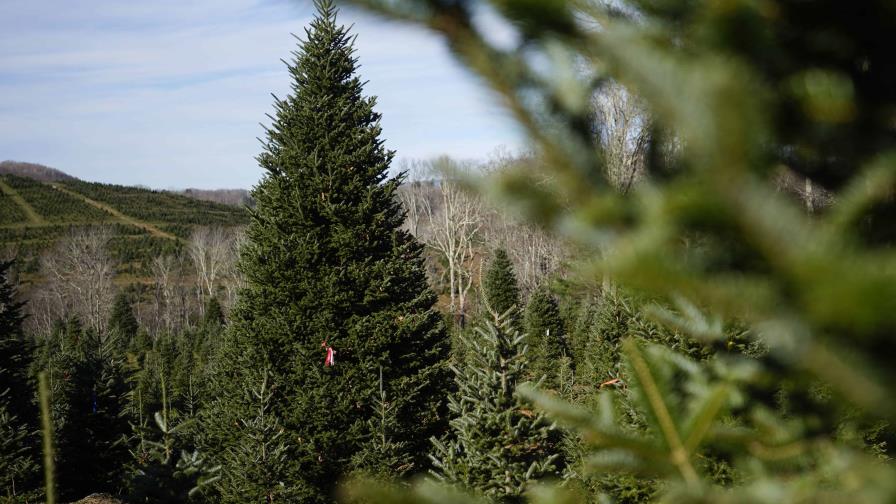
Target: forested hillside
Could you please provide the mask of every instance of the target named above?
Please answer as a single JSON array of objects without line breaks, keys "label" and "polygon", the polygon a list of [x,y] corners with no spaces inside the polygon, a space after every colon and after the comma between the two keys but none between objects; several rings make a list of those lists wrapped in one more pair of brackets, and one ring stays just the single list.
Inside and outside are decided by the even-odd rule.
[{"label": "forested hillside", "polygon": [[34,163],[20,162],[7,160],[0,162],[0,175],[15,175],[45,182],[49,182],[71,180],[76,178],[57,169],[43,165]]},{"label": "forested hillside", "polygon": [[[833,0],[755,2],[354,0],[372,12],[431,31],[446,41],[454,57],[497,95],[529,138],[533,149],[470,162],[443,157],[394,165],[374,97],[367,94],[355,48],[366,39],[343,24],[332,0],[315,0],[315,14],[286,64],[287,96],[275,97],[258,160],[263,171],[248,211],[160,192],[72,180],[45,183],[12,175],[0,175],[0,229],[10,247],[0,275],[0,503],[71,502],[97,492],[136,503],[715,503],[891,503],[896,497],[894,384],[896,375],[889,352],[896,328],[896,122],[896,65],[885,43],[896,29],[893,6],[874,0],[855,10]],[[493,37],[496,22],[514,37]]]},{"label": "forested hillside", "polygon": [[86,182],[66,176],[58,176],[48,181],[41,181],[31,173],[18,170],[19,175],[5,174],[0,176],[0,247],[4,257],[16,257],[19,271],[39,274],[41,255],[50,250],[65,237],[80,230],[102,227],[109,236],[110,253],[119,271],[145,277],[149,274],[151,261],[162,253],[174,253],[182,250],[196,228],[211,226],[237,228],[246,224],[248,215],[244,207],[204,201],[165,191],[155,191],[142,188]]}]

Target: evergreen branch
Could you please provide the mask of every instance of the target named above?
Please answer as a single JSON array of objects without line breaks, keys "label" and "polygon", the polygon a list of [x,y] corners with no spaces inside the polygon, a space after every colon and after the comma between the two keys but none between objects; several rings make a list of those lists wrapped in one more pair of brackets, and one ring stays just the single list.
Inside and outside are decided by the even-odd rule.
[{"label": "evergreen branch", "polygon": [[808,344],[804,358],[805,366],[818,376],[824,377],[826,381],[839,391],[841,395],[855,404],[872,411],[877,411],[886,416],[893,417],[896,413],[896,409],[890,399],[891,392],[864,370],[856,363],[845,360],[846,352],[832,347],[833,343],[825,343],[818,341],[813,341]]},{"label": "evergreen branch", "polygon": [[864,213],[875,203],[892,195],[896,184],[896,154],[889,152],[878,157],[839,194],[838,200],[833,206],[829,215],[826,220],[828,231],[833,239],[851,232],[850,227],[854,225]]},{"label": "evergreen branch", "polygon": [[695,453],[701,442],[706,435],[710,430],[718,415],[724,406],[729,394],[728,386],[724,384],[718,384],[702,397],[702,400],[695,409],[695,413],[685,427],[683,431],[685,436],[684,445],[686,450],[691,454]]},{"label": "evergreen branch", "polygon": [[[549,414],[548,416],[561,423],[580,430],[584,441],[599,447],[611,447],[624,449],[646,459],[657,461],[663,460],[667,457],[655,448],[647,439],[631,437],[598,422],[590,411],[568,403],[551,394],[546,394],[527,384],[518,387],[518,394]],[[607,400],[602,406],[606,407],[611,401]]]},{"label": "evergreen branch", "polygon": [[681,296],[676,296],[675,303],[680,315],[656,303],[645,308],[645,314],[651,317],[659,323],[687,334],[699,340],[708,342],[719,341],[725,338],[724,328],[721,320],[717,318],[708,318],[694,305]]},{"label": "evergreen branch", "polygon": [[699,484],[699,478],[690,460],[690,455],[683,442],[670,412],[663,398],[658,385],[643,354],[634,339],[629,338],[623,342],[623,348],[631,364],[650,406],[658,421],[662,433],[670,449],[670,460],[679,470],[681,474],[689,485],[695,485]]}]

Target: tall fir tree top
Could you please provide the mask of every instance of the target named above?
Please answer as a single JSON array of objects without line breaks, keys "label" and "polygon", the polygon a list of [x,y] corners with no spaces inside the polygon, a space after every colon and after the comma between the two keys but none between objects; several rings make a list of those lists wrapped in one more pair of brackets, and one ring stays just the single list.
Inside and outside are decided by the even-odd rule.
[{"label": "tall fir tree top", "polygon": [[284,177],[318,197],[308,199],[303,203],[316,207],[312,215],[320,213],[327,215],[339,209],[340,205],[358,204],[359,187],[374,186],[384,181],[394,153],[385,149],[383,141],[379,139],[381,115],[373,110],[377,99],[363,96],[363,83],[357,73],[358,64],[354,47],[355,37],[350,34],[348,28],[337,23],[337,10],[330,0],[315,1],[317,16],[305,30],[305,34],[287,67],[293,79],[290,95],[283,99],[275,97],[275,111],[265,144],[265,150],[258,159],[269,180]]}]

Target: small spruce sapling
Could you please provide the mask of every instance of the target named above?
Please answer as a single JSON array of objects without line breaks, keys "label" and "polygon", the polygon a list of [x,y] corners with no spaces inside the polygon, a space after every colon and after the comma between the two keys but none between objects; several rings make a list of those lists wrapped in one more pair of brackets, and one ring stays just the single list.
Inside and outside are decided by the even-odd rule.
[{"label": "small spruce sapling", "polygon": [[519,500],[533,481],[557,476],[559,468],[558,443],[559,434],[540,412],[534,410],[517,396],[516,389],[528,372],[525,337],[512,328],[508,312],[494,322],[487,322],[476,328],[476,337],[466,341],[473,352],[469,361],[463,366],[454,370],[458,392],[448,400],[452,417],[450,435],[445,439],[432,439],[434,451],[431,456],[434,467],[433,475],[438,479],[491,499],[509,501]]}]

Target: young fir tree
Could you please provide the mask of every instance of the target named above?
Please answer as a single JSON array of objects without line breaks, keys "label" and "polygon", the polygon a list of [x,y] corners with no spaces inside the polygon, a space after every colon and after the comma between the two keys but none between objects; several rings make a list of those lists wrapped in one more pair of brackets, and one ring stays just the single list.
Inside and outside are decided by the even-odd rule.
[{"label": "young fir tree", "polygon": [[499,248],[494,253],[489,263],[483,282],[482,289],[486,304],[493,315],[500,315],[510,312],[509,319],[514,328],[519,330],[520,312],[520,292],[512,263],[505,249]]},{"label": "young fir tree", "polygon": [[7,399],[13,414],[23,418],[36,416],[36,410],[33,399],[33,381],[29,375],[29,368],[32,358],[33,346],[25,336],[22,326],[26,316],[21,312],[25,304],[18,301],[17,289],[9,280],[8,275],[13,263],[0,261],[0,388],[1,393],[6,387],[10,389]]},{"label": "young fir tree", "polygon": [[207,327],[212,326],[220,326],[224,324],[225,318],[221,305],[217,297],[213,296],[208,301],[206,304],[203,317],[203,326]]},{"label": "young fir tree", "polygon": [[33,400],[34,383],[29,372],[32,360],[33,347],[23,333],[22,326],[25,317],[22,313],[23,304],[17,300],[16,287],[9,281],[8,274],[13,263],[0,261],[0,489],[0,498],[8,497],[22,500],[38,486],[38,467],[36,463],[36,438],[31,434],[36,430],[38,413]]},{"label": "young fir tree", "polygon": [[[433,308],[436,298],[426,282],[421,246],[401,227],[405,216],[396,195],[402,177],[388,178],[387,171],[394,153],[385,149],[381,139],[380,115],[374,111],[375,100],[362,95],[363,82],[357,75],[352,37],[336,20],[336,10],[329,0],[316,1],[317,13],[288,68],[293,81],[291,95],[275,102],[276,112],[259,162],[266,174],[252,193],[256,202],[239,262],[248,282],[231,314],[227,332],[214,367],[215,399],[204,415],[206,440],[224,466],[219,490],[222,502],[246,502],[245,496],[226,494],[227,475],[244,469],[245,460],[229,469],[224,454],[242,445],[254,432],[245,425],[254,409],[247,399],[246,366],[269,366],[270,418],[283,428],[282,438],[288,447],[287,472],[281,480],[298,502],[327,502],[339,480],[355,469],[351,460],[372,460],[357,453],[368,448],[374,433],[368,420],[374,415],[380,368],[405,442],[400,458],[416,470],[423,470],[428,438],[442,429],[442,389],[449,378],[446,362],[449,346],[440,316]],[[335,350],[335,366],[325,366],[326,346]]]},{"label": "young fir tree", "polygon": [[516,387],[526,376],[528,360],[523,336],[514,330],[505,314],[495,325],[490,322],[476,328],[477,337],[465,341],[473,351],[471,358],[463,367],[454,369],[458,392],[450,398],[449,409],[454,417],[451,421],[452,432],[447,440],[432,439],[435,449],[432,459],[436,468],[433,473],[437,478],[498,501],[517,501],[533,481],[558,474],[558,433],[544,417],[521,402],[516,393]]},{"label": "young fir tree", "polygon": [[630,336],[641,336],[641,329],[646,322],[633,302],[615,288],[604,290],[594,313],[593,321],[586,334],[585,348],[585,361],[582,367],[584,379],[591,383],[599,384],[620,377],[621,345],[624,338]]},{"label": "young fir tree", "polygon": [[385,386],[382,381],[382,370],[380,370],[379,390],[373,401],[375,413],[368,421],[373,436],[368,440],[368,445],[358,452],[352,462],[358,476],[377,479],[381,481],[398,480],[414,469],[413,465],[408,463],[407,459],[404,455],[407,443],[402,440],[402,434],[398,429],[400,424],[396,415],[395,402],[387,395]]},{"label": "young fir tree", "polygon": [[[194,419],[188,415],[182,415],[167,402],[167,388],[163,380],[162,387],[163,394],[162,409],[153,415],[155,436],[148,436],[146,432],[138,432],[137,449],[131,453],[135,459],[135,468],[130,483],[129,501],[134,503],[177,504],[192,502],[201,502],[201,489],[218,479],[219,468],[211,466],[199,452],[193,449],[193,437],[189,431]],[[149,430],[142,425],[137,425],[138,430]],[[154,442],[150,437],[158,438]]]},{"label": "young fir tree", "polygon": [[222,460],[226,472],[220,482],[220,491],[224,497],[233,501],[254,502],[301,502],[304,488],[296,485],[292,480],[290,455],[291,444],[285,431],[273,410],[275,393],[269,381],[270,373],[266,368],[250,375],[243,390],[244,402],[250,408],[238,420],[241,435],[237,443],[228,446]]},{"label": "young fir tree", "polygon": [[560,370],[569,368],[563,365],[563,361],[572,358],[566,344],[564,326],[558,305],[556,301],[546,286],[541,286],[533,294],[526,308],[525,319],[532,365],[532,372],[537,380],[544,376],[543,387],[556,390],[560,387]]},{"label": "young fir tree", "polygon": [[11,414],[6,397],[10,393],[8,389],[0,393],[0,502],[28,502],[37,497],[36,480],[39,468],[34,455],[33,432],[26,427],[26,423]]},{"label": "young fir tree", "polygon": [[99,334],[84,330],[79,337],[79,348],[63,362],[68,366],[62,370],[59,377],[65,384],[61,394],[53,399],[64,404],[62,419],[56,426],[57,451],[59,458],[56,465],[59,497],[63,499],[76,499],[93,492],[119,493],[126,483],[125,469],[131,458],[125,441],[131,433],[127,411],[128,378],[125,360],[116,337],[113,333]]},{"label": "young fir tree", "polygon": [[108,325],[108,330],[116,334],[120,342],[126,345],[136,338],[139,330],[139,324],[135,316],[131,305],[126,294],[122,292],[116,295],[113,305]]}]

